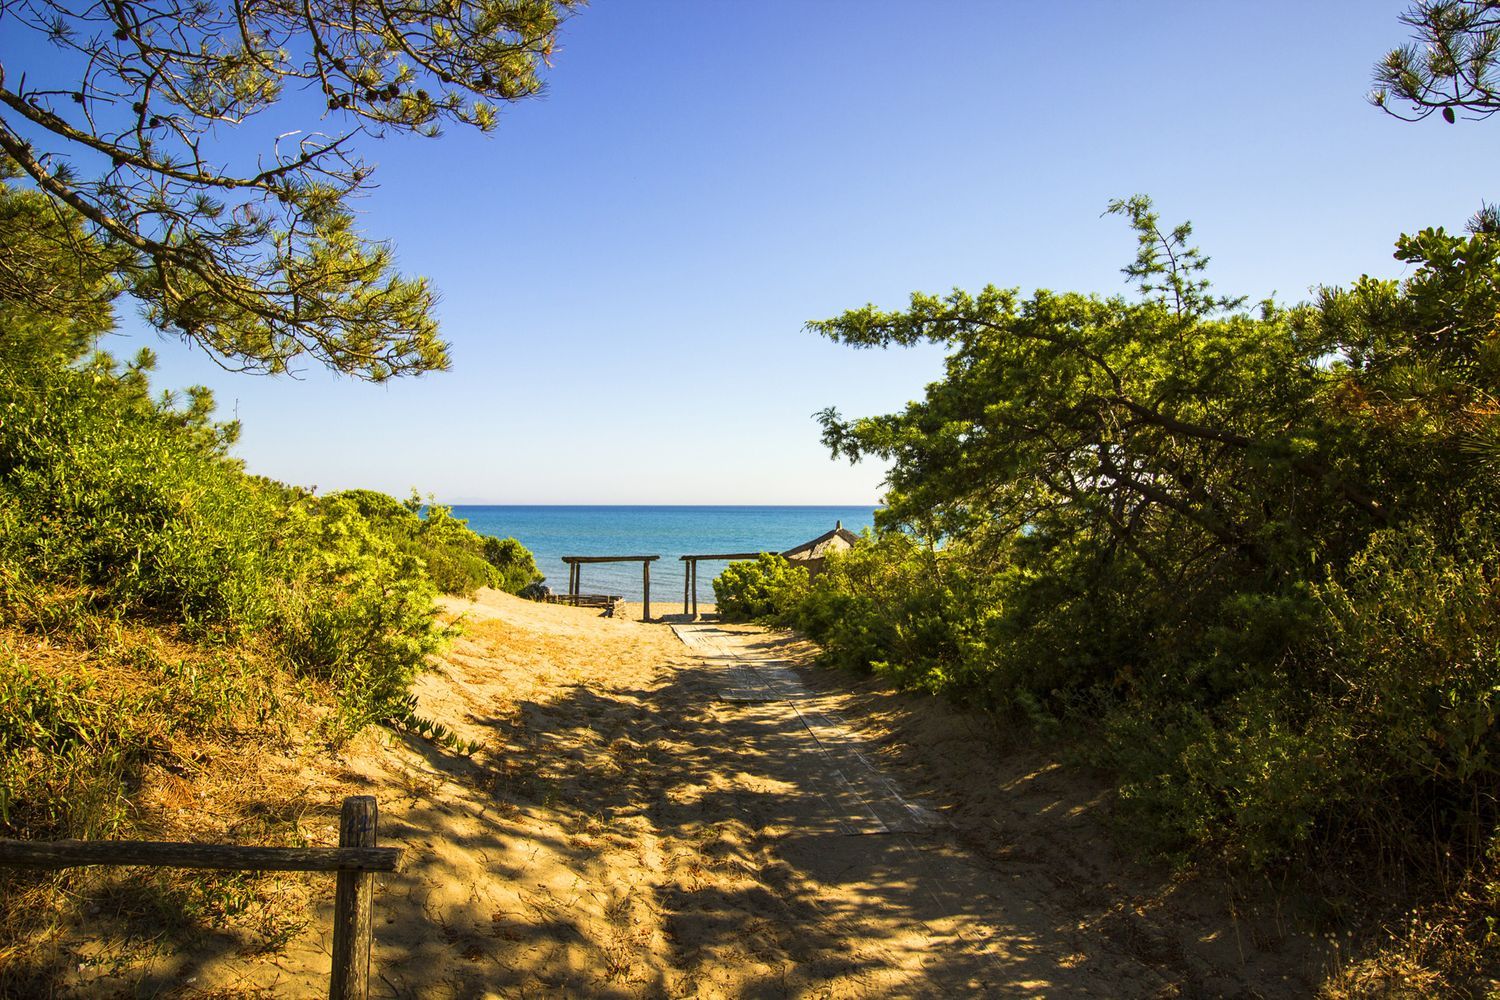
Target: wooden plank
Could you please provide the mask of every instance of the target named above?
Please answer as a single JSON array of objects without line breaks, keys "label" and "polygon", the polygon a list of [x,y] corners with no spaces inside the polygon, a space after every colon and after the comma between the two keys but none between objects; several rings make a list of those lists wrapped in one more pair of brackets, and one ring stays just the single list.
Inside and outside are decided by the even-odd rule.
[{"label": "wooden plank", "polygon": [[402,849],[364,847],[314,848],[263,847],[175,842],[115,841],[31,841],[0,839],[0,866],[51,869],[93,865],[188,868],[222,870],[359,872],[394,871],[399,863]]},{"label": "wooden plank", "polygon": [[543,603],[581,607],[600,607],[620,602],[624,599],[621,595],[595,594],[581,593],[583,594],[553,594],[546,597]]},{"label": "wooden plank", "polygon": [[[369,992],[369,972],[372,941],[374,876],[367,872],[342,871],[337,875],[330,983],[330,1000],[367,1000]],[[352,796],[344,800],[341,813],[340,832],[340,848],[374,848],[377,842],[378,810],[374,796]]]},{"label": "wooden plank", "polygon": [[584,564],[637,561],[647,562],[659,560],[661,555],[620,555],[618,556],[562,556],[561,561],[572,564]]},{"label": "wooden plank", "polygon": [[686,555],[680,556],[681,560],[727,561],[750,560],[756,559],[764,552],[752,552],[750,553],[703,554]]}]

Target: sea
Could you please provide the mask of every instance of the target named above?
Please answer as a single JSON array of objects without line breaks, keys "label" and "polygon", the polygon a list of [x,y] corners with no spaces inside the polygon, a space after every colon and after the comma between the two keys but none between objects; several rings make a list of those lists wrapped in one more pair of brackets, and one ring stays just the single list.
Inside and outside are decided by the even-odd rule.
[{"label": "sea", "polygon": [[[666,608],[683,597],[684,567],[680,555],[787,550],[833,529],[837,523],[854,532],[873,525],[874,506],[582,506],[460,505],[452,507],[454,517],[466,520],[471,530],[482,534],[515,538],[533,553],[547,585],[560,594],[568,590],[568,569],[561,556],[628,555],[660,555],[651,565],[651,598]],[[617,594],[637,603],[643,598],[641,563],[602,563],[582,566],[582,592]],[[725,564],[704,562],[698,566],[699,602],[713,603],[711,580]]]}]

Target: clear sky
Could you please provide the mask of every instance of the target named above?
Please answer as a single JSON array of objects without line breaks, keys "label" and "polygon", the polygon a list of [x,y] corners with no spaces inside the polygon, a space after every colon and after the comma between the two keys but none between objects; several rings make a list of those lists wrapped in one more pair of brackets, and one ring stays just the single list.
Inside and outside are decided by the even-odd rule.
[{"label": "clear sky", "polygon": [[245,427],[238,451],[252,471],[324,490],[363,485],[404,495],[412,486],[452,503],[864,503],[878,500],[883,468],[829,460],[812,413],[831,404],[852,415],[898,409],[940,371],[936,351],[854,352],[804,333],[802,324],[867,302],[899,307],[909,292],[985,285],[1119,292],[1134,240],[1120,219],[1099,217],[1110,198],[1146,192],[1169,223],[1191,218],[1221,292],[1298,300],[1317,284],[1402,273],[1390,253],[1396,234],[1432,224],[1459,228],[1483,200],[1500,200],[1500,122],[1402,124],[1364,102],[1373,62],[1407,33],[1396,19],[1405,2],[968,2],[599,0],[566,26],[545,97],[513,108],[490,138],[453,130],[440,141],[402,140],[367,147],[380,188],[361,205],[366,232],[395,242],[403,269],[434,279],[454,370],[376,387],[306,368],[297,379],[230,375],[127,315],[110,348],[124,355],[143,342],[160,353],[159,385],[206,384]]}]

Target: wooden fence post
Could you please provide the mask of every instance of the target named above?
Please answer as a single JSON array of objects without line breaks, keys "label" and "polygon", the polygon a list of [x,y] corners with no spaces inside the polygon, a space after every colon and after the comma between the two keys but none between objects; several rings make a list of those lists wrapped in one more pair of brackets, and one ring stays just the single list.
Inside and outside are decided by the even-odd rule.
[{"label": "wooden fence post", "polygon": [[[339,871],[337,875],[330,983],[330,1000],[367,1000],[372,943],[374,874],[367,871]],[[341,812],[339,847],[377,847],[378,808],[374,796],[354,796],[344,799]]]}]

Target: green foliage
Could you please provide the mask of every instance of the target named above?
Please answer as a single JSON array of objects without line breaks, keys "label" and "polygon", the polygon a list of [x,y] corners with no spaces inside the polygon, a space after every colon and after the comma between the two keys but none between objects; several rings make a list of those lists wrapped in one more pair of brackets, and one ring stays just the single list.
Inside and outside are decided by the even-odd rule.
[{"label": "green foliage", "polygon": [[[286,553],[275,544],[284,500],[279,489],[247,477],[222,453],[236,429],[209,424],[207,393],[194,393],[189,407],[179,409],[172,398],[151,399],[144,380],[151,358],[145,356],[122,370],[103,357],[80,369],[38,363],[37,358],[0,359],[0,519],[12,528],[0,542],[0,554],[8,565],[39,583],[88,591],[94,600],[126,612],[156,612],[178,618],[201,632],[217,629],[239,632],[263,625],[270,613],[264,579],[275,574]],[[12,586],[3,588],[0,603],[15,597]]]},{"label": "green foliage", "polygon": [[[437,135],[445,123],[492,129],[502,106],[535,96],[562,22],[578,4],[573,0],[487,0],[305,4],[279,0],[247,6],[172,0],[149,5],[131,0],[88,11],[46,0],[3,4],[8,34],[36,36],[9,54],[0,87],[0,177],[24,176],[63,223],[94,238],[76,267],[106,270],[144,304],[150,322],[205,347],[229,367],[279,373],[303,355],[343,373],[373,380],[443,368],[449,363],[432,314],[434,295],[425,280],[398,274],[391,246],[359,233],[350,204],[373,183],[359,145],[393,134]],[[0,238],[0,275],[43,274],[60,243],[44,238]],[[276,122],[240,133],[281,137],[261,149],[218,143],[227,126],[252,126],[257,115]],[[316,119],[301,126],[289,118],[288,89],[312,92]]]},{"label": "green foliage", "polygon": [[119,616],[145,616],[183,623],[192,635],[222,641],[269,636],[300,671],[333,683],[354,726],[377,719],[400,696],[440,636],[432,620],[432,589],[417,557],[402,552],[348,501],[320,500],[247,475],[222,452],[233,431],[208,423],[209,399],[199,392],[186,410],[148,396],[143,365],[120,370],[103,358],[81,369],[0,359],[0,522],[8,527],[0,547],[8,572],[0,582],[0,605],[14,615],[35,617],[38,601],[60,592],[78,595],[84,606]]},{"label": "green foliage", "polygon": [[1319,643],[1337,652],[1337,670],[1326,675],[1312,698],[1314,718],[1337,719],[1350,730],[1351,766],[1348,778],[1358,804],[1357,822],[1371,828],[1399,821],[1405,829],[1435,828],[1452,831],[1457,841],[1476,846],[1493,837],[1494,790],[1500,787],[1500,616],[1500,586],[1493,571],[1500,553],[1492,524],[1472,515],[1439,530],[1417,522],[1376,534],[1343,574],[1331,574],[1316,590],[1321,609]]},{"label": "green foliage", "polygon": [[[1500,78],[1497,74],[1497,60],[1500,56],[1500,5],[1493,0],[1419,0],[1399,19],[1414,31],[1416,41],[1390,51],[1375,68],[1375,87],[1370,99],[1376,106],[1406,120],[1420,120],[1440,110],[1446,122],[1455,123],[1457,109],[1485,119],[1500,109]],[[1392,107],[1392,99],[1410,104],[1408,109]]]},{"label": "green foliage", "polygon": [[0,351],[12,356],[22,352],[68,362],[81,357],[112,322],[112,303],[119,289],[113,278],[115,263],[100,245],[90,240],[76,217],[56,212],[40,193],[17,190],[4,182],[9,175],[0,159]]},{"label": "green foliage", "polygon": [[856,309],[810,328],[859,348],[933,341],[949,347],[946,376],[902,412],[848,421],[827,410],[823,438],[835,454],[891,462],[881,534],[839,558],[796,600],[773,610],[824,644],[829,660],[1044,724],[1097,734],[1090,753],[1120,776],[1122,817],[1162,852],[1210,851],[1252,868],[1304,863],[1325,849],[1422,869],[1435,856],[1474,862],[1495,835],[1500,636],[1493,568],[1500,558],[1500,399],[1500,239],[1483,225],[1462,236],[1431,229],[1399,239],[1396,254],[1411,270],[1402,283],[1363,278],[1295,309],[1264,302],[1254,313],[1211,293],[1187,226],[1164,230],[1142,197],[1112,205],[1137,231],[1138,255],[1125,273],[1141,287],[1141,299],[997,290],[913,296],[907,310]]},{"label": "green foliage", "polygon": [[486,559],[483,538],[468,530],[465,522],[452,517],[450,508],[438,505],[430,505],[411,539],[415,550],[419,552],[435,585],[443,592],[468,596],[482,586],[493,586],[499,582],[499,575]]},{"label": "green foliage", "polygon": [[350,490],[333,495],[350,503],[402,552],[420,559],[427,575],[440,592],[471,597],[478,588],[487,586],[513,593],[542,578],[531,553],[515,539],[480,535],[468,529],[466,521],[452,517],[451,508],[435,504],[427,505],[424,515],[422,499],[415,494],[404,502],[370,490]]},{"label": "green foliage", "polygon": [[536,565],[533,554],[514,538],[498,538],[491,536],[480,536],[482,540],[483,558],[494,570],[494,580],[491,585],[512,594],[517,594],[528,585],[541,582],[544,578]]},{"label": "green foliage", "polygon": [[746,561],[731,562],[712,581],[718,612],[730,621],[746,621],[758,619],[773,619],[786,613],[800,598],[806,589],[808,576],[805,568],[792,566],[789,561],[776,554],[762,552],[754,562]]},{"label": "green foliage", "polygon": [[90,681],[38,672],[13,655],[7,655],[0,681],[0,831],[11,837],[104,837],[112,833],[125,814],[122,775],[139,754],[142,699],[104,699]]},{"label": "green foliage", "polygon": [[434,623],[433,589],[418,558],[400,551],[391,540],[360,515],[354,505],[335,496],[315,505],[304,505],[291,511],[289,535],[301,557],[278,589],[277,605],[279,645],[296,671],[329,682],[339,694],[340,713],[349,732],[393,716],[405,700],[411,682],[444,637]]},{"label": "green foliage", "polygon": [[[153,398],[148,388],[149,355],[123,367],[104,356],[69,363],[36,338],[14,337],[0,354],[0,625],[105,646],[123,624],[146,622],[174,630],[206,649],[245,649],[264,659],[257,670],[225,669],[208,681],[200,671],[151,665],[153,698],[140,702],[89,695],[89,680],[11,669],[0,689],[0,811],[25,827],[92,834],[116,821],[125,776],[153,743],[145,718],[168,729],[209,723],[270,702],[275,662],[323,686],[337,706],[333,735],[348,734],[369,723],[411,720],[409,684],[446,635],[434,620],[434,584],[424,555],[457,550],[471,556],[485,582],[502,574],[482,558],[486,543],[439,509],[423,519],[393,500],[369,492],[321,499],[245,473],[225,452],[238,428],[211,422],[212,400],[203,390]],[[511,568],[525,560],[502,546]]]},{"label": "green foliage", "polygon": [[902,533],[891,532],[875,538],[866,534],[850,552],[831,552],[803,600],[784,617],[824,646],[826,662],[846,668],[884,674],[904,685],[936,691],[960,686],[964,651],[981,616],[966,617],[961,610],[975,608],[958,561],[942,556]]}]

